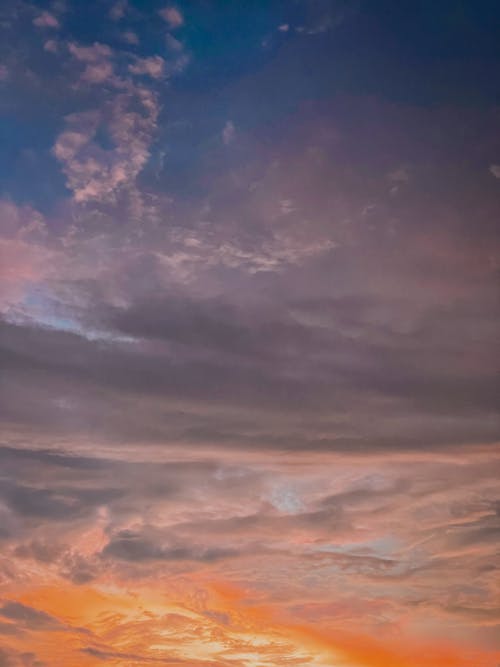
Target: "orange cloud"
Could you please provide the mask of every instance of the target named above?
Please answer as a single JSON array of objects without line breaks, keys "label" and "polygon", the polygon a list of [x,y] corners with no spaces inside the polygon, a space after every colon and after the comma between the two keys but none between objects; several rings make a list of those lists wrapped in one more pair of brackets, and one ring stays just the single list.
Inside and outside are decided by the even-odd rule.
[{"label": "orange cloud", "polygon": [[500,652],[493,655],[469,650],[459,649],[446,644],[419,643],[406,640],[387,641],[383,642],[364,634],[347,632],[343,630],[334,629],[330,632],[318,630],[310,626],[279,620],[279,611],[271,606],[248,604],[248,595],[245,591],[225,582],[218,582],[211,585],[225,611],[243,613],[262,628],[267,628],[271,625],[288,636],[299,645],[320,653],[329,652],[333,658],[340,657],[354,667],[489,667],[500,658]]}]

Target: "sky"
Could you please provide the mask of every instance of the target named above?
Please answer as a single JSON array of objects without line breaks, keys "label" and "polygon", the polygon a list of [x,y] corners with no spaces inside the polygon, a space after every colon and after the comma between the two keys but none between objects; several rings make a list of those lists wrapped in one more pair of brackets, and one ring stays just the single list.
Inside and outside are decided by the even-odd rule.
[{"label": "sky", "polygon": [[499,321],[500,217],[500,6],[496,0],[177,0],[1,0],[0,19],[0,667],[497,667],[500,663]]}]

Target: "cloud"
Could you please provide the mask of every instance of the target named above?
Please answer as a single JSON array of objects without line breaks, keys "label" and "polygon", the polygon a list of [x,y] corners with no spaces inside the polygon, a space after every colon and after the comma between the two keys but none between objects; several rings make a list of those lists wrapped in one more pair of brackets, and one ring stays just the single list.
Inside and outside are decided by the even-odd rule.
[{"label": "cloud", "polygon": [[36,27],[45,28],[60,29],[60,23],[58,19],[54,15],[47,11],[46,10],[33,19],[33,23]]},{"label": "cloud", "polygon": [[167,34],[165,38],[166,43],[168,48],[172,51],[177,52],[182,51],[184,47],[183,43],[172,35],[171,34]]},{"label": "cloud", "polygon": [[92,46],[83,46],[73,43],[69,43],[68,50],[75,59],[80,62],[85,63],[85,67],[80,80],[91,85],[96,85],[113,81],[114,69],[113,64],[110,60],[113,54],[109,46],[95,42]]},{"label": "cloud", "polygon": [[302,13],[303,24],[296,28],[296,32],[312,35],[324,33],[336,28],[344,23],[358,12],[358,4],[355,2],[346,2],[343,0],[303,0],[300,2]]},{"label": "cloud", "polygon": [[[229,79],[219,100],[187,81],[178,87],[158,85],[160,69],[167,78],[184,48],[196,50],[187,34],[185,46],[167,38],[173,61],[97,42],[81,43],[61,34],[58,58],[42,57],[35,75],[45,82],[43,99],[32,108],[46,147],[54,131],[53,157],[65,176],[68,192],[45,193],[40,209],[6,200],[0,203],[2,319],[0,323],[0,407],[5,445],[0,448],[0,583],[5,586],[0,633],[5,644],[33,654],[30,658],[5,648],[1,660],[23,667],[41,656],[50,662],[54,641],[63,664],[103,660],[148,663],[162,655],[202,667],[245,662],[331,665],[348,656],[361,664],[418,663],[424,651],[433,667],[440,662],[422,638],[431,630],[445,648],[457,637],[487,666],[498,620],[494,541],[498,533],[497,278],[495,267],[497,192],[473,172],[485,157],[475,131],[464,135],[463,115],[352,97],[288,106],[279,83],[276,94],[289,111],[286,123],[258,105],[245,109],[286,53],[243,78]],[[143,44],[152,43],[154,25],[137,11],[133,17]],[[36,199],[24,174],[18,185],[23,197]],[[238,119],[237,151],[225,148],[237,131],[228,117]],[[126,25],[104,23],[118,39]],[[318,3],[315,25],[332,3]],[[478,159],[456,161],[456,147]],[[285,20],[271,11],[270,28]],[[469,125],[484,125],[474,110]],[[32,119],[28,109],[12,125]],[[350,643],[345,639],[354,628],[362,628]],[[201,636],[206,661],[198,659]],[[52,80],[42,72],[50,61]]]},{"label": "cloud", "polygon": [[95,507],[105,503],[121,492],[110,489],[98,489],[86,491],[68,489],[65,493],[64,489],[57,493],[49,489],[4,483],[1,495],[5,502],[13,511],[21,516],[30,517],[41,517],[47,520],[62,521],[74,520],[92,511]]},{"label": "cloud", "polygon": [[159,11],[160,16],[167,22],[170,28],[174,29],[179,27],[184,24],[184,18],[180,10],[173,6],[169,6]]},{"label": "cloud", "polygon": [[127,30],[121,34],[122,39],[129,44],[134,45],[138,45],[140,41],[139,38],[136,33],[130,30]]},{"label": "cloud", "polygon": [[128,69],[132,74],[141,75],[147,75],[155,79],[163,78],[162,77],[164,73],[165,61],[159,56],[153,56],[146,58],[136,58],[133,64],[130,64]]},{"label": "cloud", "polygon": [[[401,616],[417,626],[430,617],[444,632],[448,622],[480,628],[496,623],[492,533],[498,521],[497,477],[498,457],[471,448],[461,451],[398,454],[392,457],[288,453],[285,458],[263,453],[212,450],[202,455],[186,449],[165,453],[163,461],[143,461],[144,450],[120,449],[120,459],[103,459],[100,446],[85,455],[0,448],[1,471],[27,486],[42,478],[53,482],[55,496],[112,480],[123,489],[123,495],[108,499],[108,509],[79,523],[70,523],[50,533],[51,519],[40,514],[26,535],[45,534],[71,544],[48,558],[52,569],[69,578],[44,595],[45,608],[30,602],[5,601],[0,612],[7,622],[39,635],[62,629],[65,633],[64,657],[81,648],[82,625],[96,632],[86,654],[104,659],[135,655],[145,661],[159,657],[151,647],[161,642],[164,650],[193,665],[189,648],[203,630],[207,660],[235,659],[253,637],[261,660],[277,649],[282,659],[312,646],[283,621],[291,618],[302,633],[324,633],[340,651],[354,621],[364,623],[356,643],[378,639],[380,650],[395,651],[393,635]],[[26,559],[48,556],[39,544],[16,565],[27,573]],[[61,605],[61,621],[50,609],[70,594],[72,603],[69,611]],[[474,577],[474,587],[462,590],[465,571]],[[2,550],[7,554],[19,538],[12,536]],[[245,586],[238,598],[233,586],[243,579]],[[219,644],[231,636],[230,649]],[[124,589],[124,582],[134,587],[130,595]],[[79,627],[69,627],[65,614]],[[332,602],[331,589],[341,591]],[[84,502],[94,504],[91,492]],[[99,623],[89,620],[100,614]],[[114,589],[110,581],[122,582]],[[114,640],[103,644],[103,636]]]},{"label": "cloud", "polygon": [[102,63],[91,64],[87,65],[83,74],[82,75],[82,81],[92,84],[100,84],[109,80],[113,75],[113,65],[108,62],[100,62]]},{"label": "cloud", "polygon": [[140,531],[124,530],[115,535],[102,552],[103,556],[132,562],[155,561],[197,561],[209,563],[232,556],[236,553],[233,549],[226,548],[166,543],[159,534],[155,536],[155,531],[148,535],[148,531]]},{"label": "cloud", "polygon": [[44,44],[44,50],[50,53],[57,53],[59,49],[59,45],[57,41],[55,40],[47,40]]},{"label": "cloud", "polygon": [[82,46],[72,42],[68,44],[68,51],[78,60],[85,63],[100,63],[103,59],[111,57],[112,53],[111,48],[107,45],[96,42],[90,46]]},{"label": "cloud", "polygon": [[42,215],[29,206],[17,206],[9,200],[0,200],[0,224],[2,231],[0,238],[0,310],[5,312],[12,306],[21,301],[28,290],[50,273],[53,254],[44,244],[46,231],[45,221]]},{"label": "cloud", "polygon": [[[149,148],[156,125],[158,113],[158,105],[156,97],[152,92],[140,87],[132,87],[129,93],[117,93],[109,105],[106,114],[99,110],[72,114],[66,118],[66,130],[59,135],[53,149],[54,155],[63,165],[63,169],[67,177],[67,185],[73,191],[75,201],[81,203],[88,201],[114,201],[120,191],[132,187],[136,177],[145,165],[150,155]],[[96,140],[98,130],[104,131],[108,135],[112,148],[102,148]],[[93,72],[101,73],[101,68],[97,67]]]},{"label": "cloud", "polygon": [[388,174],[388,178],[391,182],[398,183],[408,183],[410,179],[409,169],[405,167],[401,167],[393,171]]},{"label": "cloud", "polygon": [[223,129],[222,134],[223,144],[228,145],[233,141],[235,137],[236,131],[235,127],[232,121],[227,121]]},{"label": "cloud", "polygon": [[155,659],[142,655],[129,653],[119,652],[111,650],[105,650],[92,647],[86,647],[80,650],[81,652],[98,659],[102,661],[114,660],[122,660],[146,662],[146,663],[155,662],[161,662],[162,664],[166,664],[167,659],[169,664],[183,664],[184,661],[168,657]]},{"label": "cloud", "polygon": [[115,2],[109,11],[109,15],[112,21],[119,21],[124,18],[129,8],[128,0],[119,0]]},{"label": "cloud", "polygon": [[489,170],[490,172],[494,177],[499,178],[500,178],[500,165],[495,164],[491,164]]},{"label": "cloud", "polygon": [[37,631],[57,631],[62,627],[59,621],[51,615],[15,601],[7,601],[0,608],[0,615],[12,621],[14,621],[23,627]]},{"label": "cloud", "polygon": [[84,585],[96,579],[99,574],[99,569],[95,559],[90,559],[79,554],[68,551],[65,555],[62,561],[61,575],[77,585]]},{"label": "cloud", "polygon": [[6,648],[0,648],[0,667],[47,667],[46,663],[40,661],[34,653],[27,651],[20,651],[10,650]]},{"label": "cloud", "polygon": [[[37,383],[26,389],[26,419],[75,427],[74,404],[82,416],[75,424],[91,423],[105,435],[117,427],[120,436],[164,440],[168,430],[171,438],[203,443],[240,441],[244,447],[257,447],[259,442],[275,447],[343,449],[353,446],[363,449],[431,444],[442,446],[469,440],[489,442],[496,432],[494,412],[495,381],[488,358],[494,358],[494,329],[491,318],[461,301],[453,308],[427,307],[421,312],[395,295],[381,298],[378,292],[359,298],[344,297],[290,301],[283,298],[279,309],[260,304],[242,309],[227,291],[223,299],[189,296],[204,281],[173,289],[171,296],[158,299],[133,294],[136,268],[129,254],[115,260],[117,268],[126,264],[130,278],[114,296],[122,306],[94,305],[84,317],[117,340],[130,340],[114,348],[77,336],[36,330],[37,348],[32,347],[29,327],[5,328],[4,347],[19,363],[43,368],[45,388],[35,407],[29,402],[37,397]],[[200,399],[212,405],[221,400],[242,416],[259,410],[260,428],[218,420],[216,428],[199,407]],[[143,285],[159,285],[164,264],[156,265],[147,252],[136,265],[142,272]],[[186,416],[168,425],[155,401],[162,404],[183,400]],[[129,398],[145,391],[132,423],[123,413]],[[105,392],[106,401],[102,407],[87,394],[89,385]],[[24,401],[13,402],[6,397],[5,408],[20,416]],[[201,259],[206,249],[196,244],[185,249]],[[476,324],[472,332],[460,325],[474,314]],[[277,422],[272,413],[287,410],[287,422]],[[296,423],[294,414],[299,404],[303,412],[302,425]],[[435,339],[446,340],[446,352],[435,348]],[[348,406],[356,405],[356,420],[345,414]],[[98,250],[93,244],[89,253],[90,268]],[[254,274],[244,272],[240,265],[234,268],[249,281]],[[464,347],[475,351],[473,359],[460,353]],[[64,405],[55,401],[61,393],[69,398]],[[292,374],[289,364],[300,358],[300,364]],[[405,363],[410,348],[416,365]],[[23,369],[12,366],[13,382]],[[107,265],[107,280],[113,273],[113,264]],[[274,289],[279,285],[279,277],[273,279]],[[343,423],[341,438],[338,424]]]},{"label": "cloud", "polygon": [[[97,89],[93,109],[68,115],[65,119],[66,127],[58,136],[53,147],[53,153],[62,165],[68,187],[73,193],[74,202],[81,204],[87,202],[116,203],[119,197],[125,195],[129,198],[131,213],[140,218],[143,208],[143,198],[135,186],[135,180],[148,161],[160,107],[157,93],[145,85],[134,82],[131,77],[122,77],[116,73],[114,60],[117,56],[108,45],[96,42],[87,47],[70,41],[67,48],[75,60],[85,65],[79,77],[78,87],[91,85]],[[130,73],[146,74],[153,78],[161,76],[165,61],[159,57],[137,58],[129,68]]]},{"label": "cloud", "polygon": [[31,244],[21,240],[14,239],[8,240],[0,239],[0,280],[1,284],[0,291],[0,309],[5,311],[14,304],[22,300],[27,290],[50,272],[50,253],[36,244]]}]

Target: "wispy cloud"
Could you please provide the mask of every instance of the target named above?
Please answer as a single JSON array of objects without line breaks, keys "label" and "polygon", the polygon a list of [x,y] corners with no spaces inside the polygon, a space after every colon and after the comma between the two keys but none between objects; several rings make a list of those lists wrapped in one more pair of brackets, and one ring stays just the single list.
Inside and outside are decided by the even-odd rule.
[{"label": "wispy cloud", "polygon": [[500,178],[500,165],[495,164],[491,164],[489,169],[491,174],[497,178]]}]

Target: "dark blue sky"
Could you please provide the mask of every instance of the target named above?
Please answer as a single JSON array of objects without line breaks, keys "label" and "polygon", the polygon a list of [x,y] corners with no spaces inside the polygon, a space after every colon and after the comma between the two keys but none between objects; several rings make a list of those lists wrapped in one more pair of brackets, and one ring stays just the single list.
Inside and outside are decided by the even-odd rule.
[{"label": "dark blue sky", "polygon": [[[497,2],[376,2],[326,0],[237,3],[200,1],[179,6],[187,20],[173,32],[189,55],[190,65],[157,86],[163,101],[163,126],[189,123],[188,132],[179,127],[168,148],[176,167],[170,176],[169,187],[183,187],[178,181],[189,179],[191,189],[201,186],[196,176],[203,153],[228,114],[247,130],[276,124],[306,103],[333,100],[343,95],[374,97],[384,102],[428,108],[441,107],[492,109],[500,97],[500,47],[497,39],[500,9]],[[13,88],[4,89],[1,113],[0,137],[3,149],[0,158],[3,192],[20,201],[28,201],[43,207],[49,207],[52,193],[61,192],[62,181],[49,151],[63,113],[79,107],[82,101],[61,94],[68,68],[42,49],[43,44],[21,28],[31,25],[34,10],[9,0],[3,10],[5,29],[2,49],[5,62],[13,61]],[[131,52],[143,56],[172,56],[172,47],[165,43],[164,23],[157,13],[162,3],[136,2],[119,22],[103,21],[103,3],[75,3],[65,14],[63,37],[83,43],[105,42],[118,50],[124,50],[123,31],[135,31],[141,43],[128,45]],[[31,177],[43,165],[42,178]],[[35,5],[50,9],[48,2]]]}]

